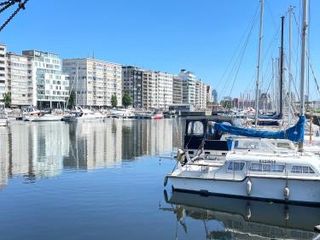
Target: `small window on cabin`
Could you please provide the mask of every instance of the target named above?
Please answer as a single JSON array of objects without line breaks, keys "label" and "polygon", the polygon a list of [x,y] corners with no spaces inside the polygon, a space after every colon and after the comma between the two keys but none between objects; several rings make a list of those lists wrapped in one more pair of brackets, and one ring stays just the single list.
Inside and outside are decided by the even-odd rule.
[{"label": "small window on cabin", "polygon": [[287,143],[284,143],[281,142],[277,143],[277,145],[278,148],[282,148],[289,149],[290,147],[291,146]]},{"label": "small window on cabin", "polygon": [[270,172],[271,170],[271,165],[269,164],[263,164],[262,167],[264,172]]},{"label": "small window on cabin", "polygon": [[194,121],[193,128],[193,135],[197,135],[200,136],[204,134],[204,127],[202,122],[200,121],[196,121],[195,123]]},{"label": "small window on cabin", "polygon": [[302,173],[302,166],[293,166],[291,170],[292,173]]},{"label": "small window on cabin", "polygon": [[253,171],[262,171],[262,164],[258,163],[252,163],[250,167],[250,170]]},{"label": "small window on cabin", "polygon": [[274,164],[275,165],[271,165],[271,171],[274,172],[283,172],[285,167],[286,166],[282,165]]},{"label": "small window on cabin", "polygon": [[308,173],[313,174],[314,172],[314,171],[311,167],[307,166],[303,166],[302,168],[302,172],[304,173]]},{"label": "small window on cabin", "polygon": [[228,166],[228,170],[237,171],[242,171],[244,167],[245,163],[241,162],[230,162]]}]

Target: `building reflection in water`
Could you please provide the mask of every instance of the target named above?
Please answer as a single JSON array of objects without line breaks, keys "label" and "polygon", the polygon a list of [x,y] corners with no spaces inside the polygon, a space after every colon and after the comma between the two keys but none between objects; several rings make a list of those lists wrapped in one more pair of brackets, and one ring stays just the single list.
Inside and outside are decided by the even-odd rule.
[{"label": "building reflection in water", "polygon": [[[161,207],[161,210],[170,211],[175,214],[177,222],[176,234],[181,234],[175,239],[185,239],[196,234],[200,239],[203,234],[203,239],[313,239],[318,236],[313,231],[314,226],[319,225],[320,212],[320,208],[304,206],[275,203],[266,202],[214,196],[205,196],[194,194],[175,191],[170,196],[165,192],[165,201],[171,205]],[[194,232],[195,228],[198,231]]]},{"label": "building reflection in water", "polygon": [[1,186],[6,186],[9,177],[19,175],[23,175],[27,182],[31,182],[39,178],[50,177],[59,175],[63,168],[72,169],[93,169],[111,167],[120,165],[122,160],[130,160],[143,155],[155,155],[171,152],[173,148],[180,147],[182,138],[181,123],[179,119],[154,121],[146,120],[123,120],[109,119],[104,122],[86,122],[75,124],[67,124],[63,122],[38,123],[18,122],[12,123],[8,128],[0,128],[0,168]]}]

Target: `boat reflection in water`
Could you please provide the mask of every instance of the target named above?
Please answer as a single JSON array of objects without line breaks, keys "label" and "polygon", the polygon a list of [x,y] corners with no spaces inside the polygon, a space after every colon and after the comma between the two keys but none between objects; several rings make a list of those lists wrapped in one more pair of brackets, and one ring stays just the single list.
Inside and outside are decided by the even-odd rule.
[{"label": "boat reflection in water", "polygon": [[274,203],[230,198],[214,196],[205,196],[189,193],[173,191],[172,196],[168,197],[166,190],[164,194],[166,202],[172,205],[170,208],[161,208],[172,211],[176,214],[177,220],[183,230],[184,234],[191,235],[190,230],[187,223],[195,220],[203,225],[206,239],[300,239],[318,239],[319,236],[313,231],[314,227],[320,223],[320,208],[292,205]]}]

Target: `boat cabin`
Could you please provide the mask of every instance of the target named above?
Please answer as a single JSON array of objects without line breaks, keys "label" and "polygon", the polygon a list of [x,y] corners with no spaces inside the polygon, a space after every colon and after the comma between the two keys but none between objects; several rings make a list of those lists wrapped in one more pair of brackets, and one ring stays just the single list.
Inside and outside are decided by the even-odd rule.
[{"label": "boat cabin", "polygon": [[227,152],[231,150],[232,148],[233,141],[228,139],[224,140],[221,139],[222,134],[214,130],[213,125],[214,127],[214,123],[211,119],[203,118],[201,119],[187,119],[186,124],[184,140],[184,149],[188,151],[190,155],[194,154],[194,151],[198,150],[202,148],[206,151],[210,151],[215,150],[213,151]]}]

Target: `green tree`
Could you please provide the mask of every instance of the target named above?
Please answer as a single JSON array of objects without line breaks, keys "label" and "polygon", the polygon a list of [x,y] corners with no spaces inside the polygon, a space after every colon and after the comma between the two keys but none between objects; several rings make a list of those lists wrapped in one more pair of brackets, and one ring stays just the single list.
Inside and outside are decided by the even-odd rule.
[{"label": "green tree", "polygon": [[11,103],[11,93],[7,92],[9,93],[4,93],[3,96],[4,101],[5,105],[5,107],[10,107]]},{"label": "green tree", "polygon": [[74,90],[73,89],[70,93],[70,94],[68,102],[68,106],[66,106],[70,109],[71,109],[75,106],[76,102],[76,94]]},{"label": "green tree", "polygon": [[113,108],[117,106],[118,104],[117,97],[114,93],[114,95],[112,95],[111,100],[111,104]]},{"label": "green tree", "polygon": [[132,100],[130,96],[127,92],[125,92],[122,98],[122,103],[125,108],[126,108],[130,105],[132,104]]},{"label": "green tree", "polygon": [[231,102],[226,100],[227,101],[221,101],[221,105],[225,108],[227,109],[231,109]]}]

